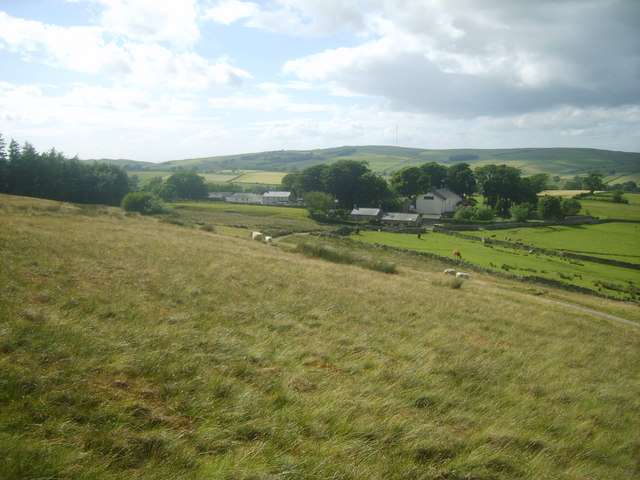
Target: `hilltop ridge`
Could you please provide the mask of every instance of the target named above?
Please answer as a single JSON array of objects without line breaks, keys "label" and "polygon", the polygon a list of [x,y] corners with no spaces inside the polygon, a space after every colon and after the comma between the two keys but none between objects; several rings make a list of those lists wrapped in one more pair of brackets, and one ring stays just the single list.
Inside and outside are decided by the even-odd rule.
[{"label": "hilltop ridge", "polygon": [[96,161],[115,163],[129,170],[167,171],[173,169],[196,169],[200,171],[227,169],[245,169],[269,171],[296,171],[318,163],[330,163],[342,159],[362,160],[368,162],[372,171],[387,175],[400,168],[430,162],[446,164],[465,162],[474,167],[490,163],[514,166],[531,173],[545,172],[556,175],[579,175],[595,170],[618,176],[640,175],[640,153],[581,148],[521,148],[499,149],[429,149],[373,145],[371,146],[345,146],[332,148],[303,150],[285,150],[183,159],[155,163],[121,159],[117,160],[101,159]]}]

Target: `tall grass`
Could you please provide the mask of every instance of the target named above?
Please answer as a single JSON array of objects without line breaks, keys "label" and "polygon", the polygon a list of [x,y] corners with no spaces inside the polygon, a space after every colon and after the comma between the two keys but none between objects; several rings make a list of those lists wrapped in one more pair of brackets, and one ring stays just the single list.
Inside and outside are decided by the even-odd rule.
[{"label": "tall grass", "polygon": [[255,242],[105,210],[96,215],[74,215],[75,206],[0,195],[0,478],[129,479],[298,479],[545,478],[549,479],[632,478],[638,473],[640,401],[637,394],[639,330],[631,326],[618,324],[550,302],[555,296],[637,319],[637,308],[548,289],[531,294],[520,284],[475,274],[458,290],[441,283],[443,263],[385,252],[382,257],[396,262],[398,274],[382,275]]},{"label": "tall grass", "polygon": [[335,263],[357,265],[368,269],[386,273],[396,273],[396,268],[394,263],[384,260],[376,259],[370,256],[366,256],[325,244],[317,242],[302,242],[297,244],[296,251],[310,257],[323,259]]}]

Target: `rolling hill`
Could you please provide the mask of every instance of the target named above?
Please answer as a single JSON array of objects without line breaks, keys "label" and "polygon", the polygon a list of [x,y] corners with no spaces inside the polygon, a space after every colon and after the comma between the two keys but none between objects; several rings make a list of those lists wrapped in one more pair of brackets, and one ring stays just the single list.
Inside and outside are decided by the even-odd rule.
[{"label": "rolling hill", "polygon": [[386,146],[344,146],[344,147],[310,150],[287,150],[178,160],[159,163],[141,162],[122,160],[113,161],[129,170],[156,171],[170,171],[178,169],[196,169],[201,172],[227,170],[295,171],[320,163],[331,163],[341,159],[363,160],[368,162],[373,171],[388,175],[400,168],[432,161],[448,165],[460,162],[468,162],[472,167],[487,164],[505,164],[517,167],[527,173],[545,172],[554,175],[569,177],[597,170],[607,174],[610,181],[616,178],[640,176],[640,153],[578,148],[531,148],[509,149],[463,149],[435,150]]}]

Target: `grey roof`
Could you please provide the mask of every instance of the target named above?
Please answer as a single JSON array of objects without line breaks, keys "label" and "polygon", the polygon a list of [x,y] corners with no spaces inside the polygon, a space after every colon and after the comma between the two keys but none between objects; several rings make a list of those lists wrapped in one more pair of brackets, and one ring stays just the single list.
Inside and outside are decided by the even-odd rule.
[{"label": "grey roof", "polygon": [[382,220],[400,221],[407,222],[417,222],[420,216],[419,214],[405,213],[393,212],[389,212],[383,216]]},{"label": "grey roof", "polygon": [[459,196],[459,195],[452,191],[448,189],[436,189],[431,192],[443,199],[451,199],[456,200],[462,197]]},{"label": "grey roof", "polygon": [[352,210],[351,215],[377,216],[381,214],[381,209],[377,208],[358,208]]},{"label": "grey roof", "polygon": [[269,197],[288,197],[292,194],[291,193],[290,191],[269,191],[264,194],[264,196]]}]

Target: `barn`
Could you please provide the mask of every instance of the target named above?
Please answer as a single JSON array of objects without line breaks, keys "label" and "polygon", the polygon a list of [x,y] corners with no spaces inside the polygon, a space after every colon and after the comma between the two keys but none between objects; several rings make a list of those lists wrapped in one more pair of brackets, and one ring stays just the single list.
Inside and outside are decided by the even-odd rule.
[{"label": "barn", "polygon": [[262,205],[277,205],[291,203],[295,202],[295,197],[293,193],[289,191],[267,191],[262,197]]},{"label": "barn", "polygon": [[383,223],[391,225],[405,226],[410,227],[415,227],[420,226],[421,222],[421,215],[414,213],[408,213],[390,212],[388,213],[384,213],[381,219]]},{"label": "barn", "polygon": [[368,221],[382,218],[384,212],[379,208],[359,208],[355,207],[351,212],[351,218],[355,221]]}]

